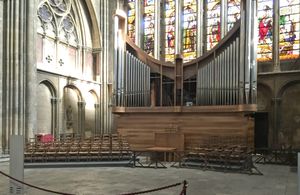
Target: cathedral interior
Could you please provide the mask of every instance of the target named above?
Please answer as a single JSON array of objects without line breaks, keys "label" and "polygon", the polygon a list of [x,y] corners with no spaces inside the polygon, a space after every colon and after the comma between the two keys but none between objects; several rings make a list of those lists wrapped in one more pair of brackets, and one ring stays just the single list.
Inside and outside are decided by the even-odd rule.
[{"label": "cathedral interior", "polygon": [[[132,150],[124,156],[134,155],[133,159],[135,163],[135,152],[165,152],[164,160],[170,161],[181,159],[190,149],[201,148],[222,147],[222,155],[227,151],[223,148],[241,146],[252,155],[260,151],[263,155],[284,154],[283,164],[294,162],[293,156],[300,148],[300,0],[120,0],[0,0],[0,147],[0,155],[10,155],[10,136],[15,135],[23,135],[25,150],[25,161],[68,161],[84,159],[98,162],[100,153],[93,157],[92,145],[99,139],[99,152],[107,137],[109,144],[109,158],[112,159],[114,138],[124,147],[125,141]],[[206,169],[211,161],[217,161],[210,152],[198,152],[196,157]],[[62,147],[67,151],[61,150],[63,143],[71,140],[81,140],[77,147],[76,157],[71,155],[72,150],[70,145]],[[33,142],[35,149],[46,142],[42,157],[37,155],[37,151],[27,154]],[[91,140],[87,154],[83,150],[82,141]],[[222,169],[231,163],[222,159]],[[149,149],[157,146],[162,147],[158,151]],[[55,146],[55,158],[51,152]],[[58,149],[56,142],[60,144]]]}]

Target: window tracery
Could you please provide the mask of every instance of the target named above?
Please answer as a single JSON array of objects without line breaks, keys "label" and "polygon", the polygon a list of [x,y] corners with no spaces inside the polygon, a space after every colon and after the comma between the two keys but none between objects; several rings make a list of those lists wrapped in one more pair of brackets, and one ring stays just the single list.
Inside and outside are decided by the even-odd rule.
[{"label": "window tracery", "polygon": [[[73,46],[77,46],[78,42],[78,38],[77,33],[75,27],[76,26],[73,18],[71,12],[71,2],[68,0],[48,0],[43,3],[43,4],[39,6],[38,11],[37,13],[40,20],[40,27],[37,28],[43,28],[43,34],[54,39],[55,39],[59,38],[61,42],[62,41],[73,45]],[[62,32],[64,33],[62,36]],[[37,31],[40,33],[42,32]]]}]

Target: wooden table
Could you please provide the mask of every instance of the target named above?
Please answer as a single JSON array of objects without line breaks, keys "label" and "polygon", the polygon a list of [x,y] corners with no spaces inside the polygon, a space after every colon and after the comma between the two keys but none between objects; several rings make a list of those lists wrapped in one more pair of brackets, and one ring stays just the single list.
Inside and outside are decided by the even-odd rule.
[{"label": "wooden table", "polygon": [[148,166],[150,167],[153,163],[155,164],[155,168],[158,168],[159,163],[160,164],[162,168],[166,168],[166,167],[159,158],[159,153],[175,152],[176,150],[176,148],[172,147],[161,147],[155,146],[157,147],[152,147],[146,148],[146,152],[147,151],[154,154],[153,159],[155,161],[151,162]]},{"label": "wooden table", "polygon": [[[159,154],[161,153],[174,152],[176,151],[176,148],[172,147],[159,147],[155,146],[157,147],[152,147],[141,149],[132,149],[133,153],[133,156],[131,162],[130,160],[130,164],[132,161],[132,167],[136,167],[137,163],[139,164],[139,167],[145,167],[162,168],[166,168],[166,167],[159,158]],[[143,153],[154,154],[153,157],[153,161],[146,165],[137,160],[137,157],[141,155]],[[154,163],[154,166],[150,166],[153,165]],[[160,165],[162,166],[159,166]]]}]

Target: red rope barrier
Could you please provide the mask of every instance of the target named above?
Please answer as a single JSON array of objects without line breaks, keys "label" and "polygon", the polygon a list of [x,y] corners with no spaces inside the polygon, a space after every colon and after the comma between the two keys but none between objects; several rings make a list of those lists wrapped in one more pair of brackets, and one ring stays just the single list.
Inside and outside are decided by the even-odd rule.
[{"label": "red rope barrier", "polygon": [[20,183],[36,189],[43,191],[57,194],[64,195],[76,195],[74,194],[59,192],[55,191],[46,189],[44,188],[38,187],[27,183],[19,180],[1,171],[0,170],[0,174],[1,174],[11,179]]},{"label": "red rope barrier", "polygon": [[[134,195],[148,193],[162,190],[178,186],[182,184],[183,184],[183,189],[181,193],[180,195],[185,195],[186,195],[186,191],[187,183],[184,179],[183,183],[178,183],[162,187],[149,190],[142,191],[138,192],[134,192],[130,193],[120,194],[121,195]],[[182,193],[183,191],[185,193],[183,194]]]}]

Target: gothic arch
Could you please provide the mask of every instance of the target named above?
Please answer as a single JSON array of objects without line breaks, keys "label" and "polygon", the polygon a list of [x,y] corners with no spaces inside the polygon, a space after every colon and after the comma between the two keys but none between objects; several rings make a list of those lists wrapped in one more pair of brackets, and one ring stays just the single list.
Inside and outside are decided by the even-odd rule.
[{"label": "gothic arch", "polygon": [[258,103],[257,101],[258,111],[270,111],[272,96],[272,89],[267,85],[263,83],[259,83],[257,84],[258,94],[258,99],[257,97]]},{"label": "gothic arch", "polygon": [[300,83],[300,80],[292,80],[294,81],[290,81],[286,82],[283,86],[282,84],[282,87],[278,90],[277,97],[281,98],[286,90],[291,87]]},{"label": "gothic arch", "polygon": [[75,85],[71,84],[67,85],[63,88],[65,89],[68,88],[73,89],[76,93],[78,98],[78,102],[79,101],[83,102],[84,100],[84,99],[81,92]]},{"label": "gothic arch", "polygon": [[279,138],[278,137],[279,144],[282,144],[295,147],[299,147],[300,145],[300,98],[299,100],[300,92],[300,80],[296,80],[285,83],[279,90],[277,95],[279,102],[278,101],[279,110],[278,114],[279,122],[278,126]]},{"label": "gothic arch", "polygon": [[92,0],[84,0],[86,1],[82,1],[86,4],[88,11],[92,24],[92,35],[93,48],[96,49],[101,49],[102,47],[101,48],[102,39],[101,32],[98,25],[97,20],[96,13],[95,15],[95,10],[91,1]]},{"label": "gothic arch", "polygon": [[42,81],[38,84],[43,84],[48,87],[49,90],[51,94],[52,98],[56,98],[57,96],[57,92],[56,88],[55,88],[53,83],[49,80],[44,80]]},{"label": "gothic arch", "polygon": [[99,130],[100,118],[100,110],[99,99],[97,93],[93,90],[89,90],[86,97],[85,117],[85,136],[89,137],[90,136],[93,134],[97,134]]},{"label": "gothic arch", "polygon": [[99,101],[99,98],[97,94],[94,90],[89,90],[89,93],[93,95],[94,97],[95,103],[97,103],[98,105]]},{"label": "gothic arch", "polygon": [[42,133],[51,134],[54,136],[56,136],[58,128],[56,127],[58,126],[57,121],[58,110],[57,99],[57,91],[53,84],[50,80],[44,80],[40,82],[39,83],[37,93],[38,94],[37,105],[37,132],[35,133]]}]

